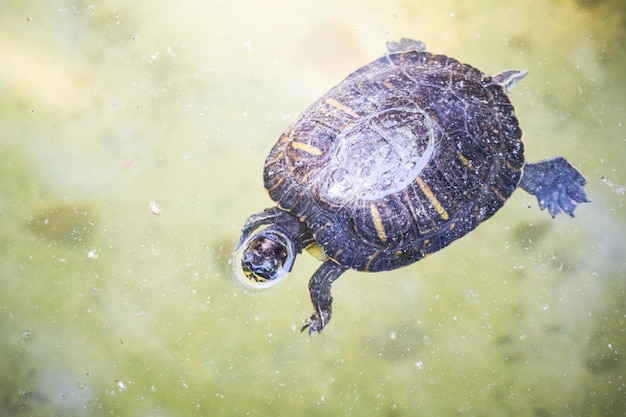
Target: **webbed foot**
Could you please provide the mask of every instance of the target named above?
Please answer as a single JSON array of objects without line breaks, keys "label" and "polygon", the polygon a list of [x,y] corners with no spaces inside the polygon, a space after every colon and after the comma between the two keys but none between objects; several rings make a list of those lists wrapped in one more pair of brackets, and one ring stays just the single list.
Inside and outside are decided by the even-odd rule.
[{"label": "webbed foot", "polygon": [[553,218],[562,211],[573,217],[575,209],[579,203],[588,202],[584,188],[586,181],[582,174],[565,159],[561,157],[557,157],[534,163],[527,163],[524,167],[524,171],[519,186],[527,192],[536,196],[542,210],[547,207]]},{"label": "webbed foot", "polygon": [[315,311],[307,320],[301,330],[302,331],[309,329],[310,337],[316,333],[321,333],[322,329],[327,325],[331,318],[332,312],[332,302],[331,289],[333,282],[347,269],[340,265],[330,258],[321,265],[311,278],[309,285],[309,289],[312,303]]}]

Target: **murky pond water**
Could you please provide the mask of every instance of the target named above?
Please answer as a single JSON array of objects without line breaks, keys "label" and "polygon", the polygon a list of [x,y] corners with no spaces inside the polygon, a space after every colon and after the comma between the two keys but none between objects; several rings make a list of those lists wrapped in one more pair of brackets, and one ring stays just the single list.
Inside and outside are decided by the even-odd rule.
[{"label": "murky pond water", "polygon": [[[626,413],[626,246],[626,164],[624,116],[626,105],[626,9],[620,1],[440,1],[350,2],[234,1],[224,2],[66,1],[39,2],[5,1],[0,7],[0,253],[0,383],[2,415],[169,415],[612,416]],[[530,73],[510,94],[522,126],[528,160],[563,154],[587,176],[590,204],[580,205],[575,218],[551,218],[530,195],[518,191],[498,214],[464,239],[412,266],[381,274],[347,273],[334,285],[334,317],[323,333],[312,338],[298,330],[311,309],[306,282],[320,263],[309,255],[300,256],[291,276],[282,284],[261,293],[246,293],[233,281],[228,260],[247,216],[272,205],[261,184],[264,158],[278,136],[306,107],[353,70],[383,54],[386,41],[403,37],[425,40],[429,51],[448,54],[492,74],[508,68],[528,68]]]}]

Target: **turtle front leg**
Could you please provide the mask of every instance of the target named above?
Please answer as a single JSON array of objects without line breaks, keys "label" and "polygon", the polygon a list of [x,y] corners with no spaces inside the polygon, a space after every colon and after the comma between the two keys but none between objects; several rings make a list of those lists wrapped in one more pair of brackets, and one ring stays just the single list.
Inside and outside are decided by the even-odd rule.
[{"label": "turtle front leg", "polygon": [[573,217],[578,203],[588,202],[584,188],[586,181],[582,174],[564,158],[557,157],[534,163],[526,163],[519,186],[529,193],[536,196],[542,210],[547,207],[552,217],[563,211]]},{"label": "turtle front leg", "polygon": [[311,336],[316,332],[320,333],[327,323],[330,321],[332,312],[332,300],[331,289],[333,282],[347,269],[329,258],[317,270],[312,277],[309,283],[310,294],[313,306],[315,311],[308,319],[305,324],[301,329],[301,332],[308,328]]}]

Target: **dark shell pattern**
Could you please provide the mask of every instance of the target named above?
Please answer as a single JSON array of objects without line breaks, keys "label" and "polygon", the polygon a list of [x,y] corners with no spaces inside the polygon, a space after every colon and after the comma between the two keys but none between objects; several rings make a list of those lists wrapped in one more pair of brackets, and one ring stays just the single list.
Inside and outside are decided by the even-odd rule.
[{"label": "dark shell pattern", "polygon": [[394,269],[417,261],[427,255],[435,252],[468,233],[498,210],[516,189],[521,177],[524,160],[520,129],[511,104],[502,87],[481,71],[446,56],[411,50],[390,53],[353,73],[306,110],[280,138],[267,158],[264,173],[265,186],[273,200],[307,224],[317,243],[327,255],[342,265],[359,270],[378,271]]}]

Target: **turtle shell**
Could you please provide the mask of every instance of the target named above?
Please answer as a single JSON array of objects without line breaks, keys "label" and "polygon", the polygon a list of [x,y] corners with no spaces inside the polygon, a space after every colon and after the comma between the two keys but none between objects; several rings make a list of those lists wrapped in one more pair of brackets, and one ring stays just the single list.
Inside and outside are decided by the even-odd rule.
[{"label": "turtle shell", "polygon": [[502,86],[477,69],[449,57],[416,50],[392,52],[354,72],[307,109],[281,136],[265,161],[264,184],[271,198],[283,209],[291,212],[307,225],[317,243],[328,256],[343,266],[364,271],[391,270],[414,262],[462,237],[496,212],[518,186],[524,162],[521,132],[513,108]]}]

